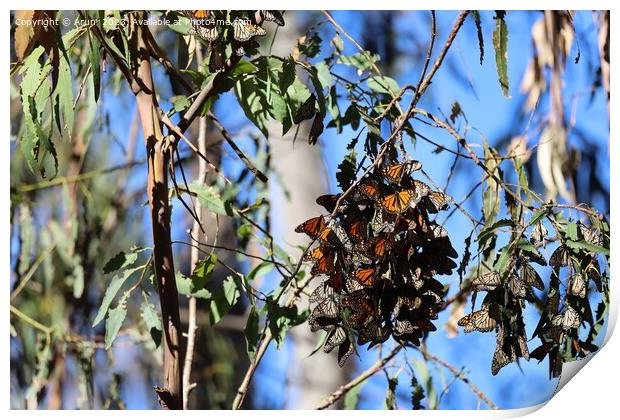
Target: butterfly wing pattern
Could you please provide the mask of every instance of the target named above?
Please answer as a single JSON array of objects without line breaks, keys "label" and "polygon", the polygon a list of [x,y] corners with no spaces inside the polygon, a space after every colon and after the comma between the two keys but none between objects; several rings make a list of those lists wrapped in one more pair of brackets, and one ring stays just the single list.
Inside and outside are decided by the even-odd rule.
[{"label": "butterfly wing pattern", "polygon": [[[359,181],[347,195],[329,194],[317,198],[317,202],[330,213],[314,217],[296,227],[296,232],[305,234],[319,243],[304,259],[312,263],[310,273],[326,277],[309,298],[312,309],[309,323],[313,331],[323,330],[329,332],[323,349],[326,353],[338,348],[338,359],[341,366],[354,351],[356,344],[374,346],[387,340],[390,336],[404,345],[420,345],[422,337],[437,328],[432,324],[444,302],[445,289],[442,283],[432,277],[437,274],[451,274],[456,265],[453,260],[457,255],[444,228],[436,223],[428,216],[448,208],[449,200],[445,194],[412,177],[423,165],[415,160],[385,161]],[[295,116],[299,122],[315,116],[315,98],[311,96],[300,108]],[[476,322],[477,329],[487,329],[495,326],[489,317],[485,322]],[[337,240],[325,240],[325,228],[336,234]]]},{"label": "butterfly wing pattern", "polygon": [[188,34],[194,36],[208,45],[209,49],[209,66],[213,71],[221,69],[228,57],[226,51],[226,44],[231,44],[234,55],[241,56],[249,54],[259,46],[255,38],[266,35],[267,31],[263,26],[265,22],[270,22],[283,27],[285,23],[282,13],[276,10],[238,11],[214,10],[179,10],[174,13],[189,19],[190,23]]}]

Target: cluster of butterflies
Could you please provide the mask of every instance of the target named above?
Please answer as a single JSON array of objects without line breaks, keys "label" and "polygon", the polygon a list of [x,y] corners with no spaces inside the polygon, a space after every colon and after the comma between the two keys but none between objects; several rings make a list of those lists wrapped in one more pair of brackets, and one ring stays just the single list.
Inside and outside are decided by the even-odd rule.
[{"label": "cluster of butterflies", "polygon": [[303,258],[313,263],[311,275],[327,276],[309,297],[313,307],[309,320],[311,331],[323,330],[328,332],[323,348],[326,353],[338,347],[338,362],[341,367],[355,349],[355,344],[372,346],[386,341],[390,336],[404,345],[420,345],[420,339],[427,333],[436,329],[432,322],[443,305],[446,287],[433,276],[451,274],[456,265],[453,259],[458,256],[451,244],[447,231],[431,219],[433,215],[447,208],[451,199],[444,193],[432,190],[427,184],[413,178],[411,174],[421,168],[421,164],[413,159],[399,164],[387,159],[354,186],[349,194],[324,195],[316,199],[330,214],[311,218],[297,227],[296,232],[306,234],[319,244]]},{"label": "cluster of butterflies", "polygon": [[285,22],[280,11],[274,10],[238,11],[194,10],[179,10],[179,14],[190,19],[191,26],[189,34],[194,35],[208,43],[210,48],[210,65],[213,71],[222,67],[224,62],[227,58],[225,48],[228,44],[232,45],[234,54],[238,56],[243,56],[250,50],[257,48],[258,44],[254,38],[265,35],[266,31],[261,25],[265,22],[273,22],[279,26],[284,26]]},{"label": "cluster of butterflies", "polygon": [[[550,377],[557,377],[561,374],[562,360],[560,348],[568,332],[577,337],[573,344],[587,351],[595,351],[595,346],[579,341],[577,331],[585,316],[592,311],[583,311],[583,303],[587,304],[588,279],[593,279],[600,291],[602,286],[599,266],[595,254],[572,256],[575,251],[561,244],[551,255],[548,263],[555,270],[552,275],[545,308],[533,336],[540,338],[543,344],[530,353],[528,349],[522,310],[522,299],[532,302],[537,301],[533,288],[543,291],[545,287],[543,281],[531,263],[546,267],[547,261],[534,246],[527,250],[520,249],[511,258],[504,276],[495,271],[487,272],[472,280],[472,289],[474,293],[487,292],[480,309],[465,316],[458,321],[458,325],[464,328],[465,333],[476,331],[483,332],[497,331],[496,346],[491,366],[491,372],[494,376],[505,366],[522,358],[528,360],[532,357],[541,361],[548,354],[550,358]],[[559,270],[563,267],[571,267],[571,272],[562,306],[559,282]],[[531,236],[534,243],[543,243],[548,231],[540,222],[534,228]],[[585,240],[593,244],[599,244],[600,238],[589,228],[580,224],[580,231]],[[571,262],[581,265],[578,271],[573,271]]]}]

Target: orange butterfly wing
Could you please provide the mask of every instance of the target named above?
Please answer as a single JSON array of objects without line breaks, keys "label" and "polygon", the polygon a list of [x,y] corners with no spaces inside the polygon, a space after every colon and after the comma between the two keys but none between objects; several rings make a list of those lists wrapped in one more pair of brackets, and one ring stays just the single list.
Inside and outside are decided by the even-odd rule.
[{"label": "orange butterfly wing", "polygon": [[400,213],[409,207],[411,201],[414,196],[415,192],[411,190],[403,190],[403,191],[385,196],[379,199],[377,203],[382,208],[386,210],[391,213]]},{"label": "orange butterfly wing", "polygon": [[316,239],[322,231],[326,228],[326,224],[323,216],[317,216],[306,221],[301,224],[295,228],[295,232],[300,233],[305,233],[312,238]]},{"label": "orange butterfly wing", "polygon": [[357,270],[354,274],[355,279],[360,283],[367,287],[371,287],[374,283],[376,269],[372,268],[363,269]]}]

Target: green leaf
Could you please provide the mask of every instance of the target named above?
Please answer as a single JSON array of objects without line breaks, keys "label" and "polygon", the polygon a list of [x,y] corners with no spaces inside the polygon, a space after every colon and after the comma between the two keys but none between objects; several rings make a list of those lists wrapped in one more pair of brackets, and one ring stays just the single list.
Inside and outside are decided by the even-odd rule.
[{"label": "green leaf", "polygon": [[362,388],[364,381],[349,390],[346,394],[344,400],[344,410],[355,410],[357,406],[359,399],[359,395]]},{"label": "green leaf", "polygon": [[400,89],[396,80],[386,76],[374,76],[369,78],[367,82],[368,87],[375,92],[379,93],[388,94],[394,96],[398,93]]},{"label": "green leaf", "polygon": [[174,19],[171,19],[168,27],[174,31],[183,35],[188,35],[189,31],[192,26],[190,20],[186,17],[179,15]]},{"label": "green leaf", "polygon": [[338,165],[338,170],[336,174],[336,178],[339,186],[342,190],[342,191],[346,191],[355,180],[356,165],[356,153],[354,147],[349,147],[350,151],[345,157],[343,161]]},{"label": "green leaf", "polygon": [[396,390],[398,383],[398,377],[388,377],[388,387],[385,400],[385,408],[391,410],[396,409]]},{"label": "green leaf", "polygon": [[104,274],[109,274],[120,269],[127,267],[133,264],[137,261],[139,254],[148,248],[134,247],[127,252],[122,251],[110,259],[104,266],[102,270]]},{"label": "green leaf", "polygon": [[566,230],[566,235],[565,233],[566,238],[576,241],[578,240],[578,229],[576,221],[572,221],[567,225]]},{"label": "green leaf", "polygon": [[225,202],[220,196],[218,192],[211,186],[195,183],[189,184],[189,190],[197,196],[202,206],[219,215],[233,215],[233,211],[229,203]]},{"label": "green leaf", "polygon": [[289,329],[306,321],[310,312],[306,310],[298,313],[298,308],[294,305],[290,307],[286,306],[286,307],[279,306],[276,302],[271,301],[267,303],[268,309],[269,328],[276,342],[277,348],[279,349],[284,340],[286,333]]},{"label": "green leaf", "polygon": [[316,69],[318,79],[323,88],[331,87],[333,79],[329,67],[325,61],[321,61],[314,66]]},{"label": "green leaf", "polygon": [[177,288],[180,295],[191,296],[202,299],[209,299],[213,297],[210,291],[206,289],[200,289],[193,291],[193,287],[192,280],[181,273],[177,272],[175,276]]},{"label": "green leaf", "polygon": [[481,22],[481,19],[479,11],[473,9],[472,14],[476,28],[479,47],[479,51],[480,57],[479,55],[480,65],[484,64],[483,63],[484,55],[484,40]]},{"label": "green leaf", "polygon": [[100,44],[98,40],[94,37],[92,37],[90,31],[88,33],[90,47],[88,56],[90,65],[93,83],[94,95],[94,99],[97,103],[100,93],[100,86],[101,82],[100,69],[101,64],[100,51]]},{"label": "green leaf", "polygon": [[[163,332],[161,319],[154,305],[150,303],[145,300],[141,305],[141,316],[144,321],[149,332],[155,344],[156,348],[160,346],[161,343],[162,333]],[[146,300],[146,294],[145,297]]]},{"label": "green leaf", "polygon": [[236,76],[251,73],[253,73],[257,71],[257,67],[253,64],[250,62],[246,60],[240,60],[233,68],[230,73],[231,76]]},{"label": "green leaf", "polygon": [[609,249],[600,246],[594,245],[582,240],[575,241],[570,239],[565,240],[565,245],[575,250],[580,251],[582,250],[607,256],[611,255]]},{"label": "green leaf", "polygon": [[501,249],[501,252],[494,266],[494,269],[503,276],[504,273],[511,255],[511,250],[509,246],[506,246]]},{"label": "green leaf", "polygon": [[126,317],[127,313],[126,304],[125,299],[122,299],[118,306],[110,310],[108,316],[106,320],[105,329],[105,346],[106,350],[110,348],[118,334]]},{"label": "green leaf", "polygon": [[544,210],[539,210],[530,218],[529,222],[529,226],[533,226],[549,213],[549,209],[542,209]]},{"label": "green leaf", "polygon": [[84,289],[84,269],[83,269],[81,256],[79,254],[75,254],[72,262],[72,266],[71,281],[73,289],[73,294],[74,298],[78,299],[82,296]]},{"label": "green leaf", "polygon": [[178,113],[182,112],[187,109],[191,106],[191,102],[190,101],[186,96],[182,95],[178,95],[170,98],[170,102],[171,102],[176,113]]},{"label": "green leaf", "polygon": [[[58,84],[55,89],[58,99],[58,104],[63,117],[64,127],[68,135],[68,138],[71,139],[73,129],[75,112],[73,108],[73,92],[72,79],[69,59],[62,40],[59,44],[61,52],[58,69]],[[62,128],[59,128],[61,136],[64,134]]]},{"label": "green leaf", "polygon": [[232,276],[228,276],[224,281],[220,290],[213,295],[213,299],[210,306],[210,311],[212,323],[214,324],[220,321],[222,317],[226,315],[239,299],[240,295],[238,284]]},{"label": "green leaf", "polygon": [[368,53],[370,61],[365,54],[361,53],[357,53],[350,56],[340,56],[337,61],[337,63],[346,65],[354,67],[358,70],[358,74],[370,68],[372,65],[380,60],[380,56],[378,54],[374,54]]},{"label": "green leaf", "polygon": [[507,49],[508,37],[508,29],[504,19],[505,13],[504,11],[497,11],[494,19],[496,20],[496,27],[493,33],[493,44],[495,51],[496,65],[499,82],[505,97],[509,99],[509,84],[507,70],[507,65],[508,53]]},{"label": "green leaf", "polygon": [[437,408],[438,404],[438,399],[436,391],[433,383],[433,379],[429,372],[426,361],[418,359],[413,361],[413,365],[418,378],[420,382],[426,391],[428,408],[432,410]]},{"label": "green leaf", "polygon": [[411,395],[412,409],[417,410],[423,409],[422,401],[425,397],[423,388],[418,382],[417,378],[412,374],[411,385],[412,390]]},{"label": "green leaf", "polygon": [[198,262],[192,273],[191,278],[191,293],[196,293],[205,288],[209,278],[213,271],[217,263],[217,254],[209,254],[208,256]]},{"label": "green leaf", "polygon": [[510,226],[514,226],[514,222],[510,219],[501,219],[490,225],[481,230],[478,236],[478,241],[481,245],[479,246],[483,247],[487,240],[493,236],[494,236],[495,232],[498,228]]},{"label": "green leaf", "polygon": [[251,270],[246,277],[248,281],[254,280],[256,278],[261,278],[273,271],[275,266],[272,262],[267,261],[263,261]]},{"label": "green leaf", "polygon": [[94,327],[101,322],[104,318],[113,300],[127,279],[133,274],[139,270],[143,269],[145,267],[135,267],[128,269],[119,274],[115,275],[110,283],[107,288],[101,305],[98,312],[92,325]]},{"label": "green leaf", "polygon": [[258,346],[258,343],[262,337],[259,328],[259,316],[254,306],[252,306],[248,318],[244,331],[244,333],[246,340],[246,348],[249,358],[249,360],[253,360],[255,354]]}]

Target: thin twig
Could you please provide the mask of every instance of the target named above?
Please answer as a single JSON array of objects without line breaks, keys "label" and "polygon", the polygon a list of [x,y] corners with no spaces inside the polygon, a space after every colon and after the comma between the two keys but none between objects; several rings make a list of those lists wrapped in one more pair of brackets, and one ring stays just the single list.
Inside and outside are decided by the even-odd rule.
[{"label": "thin twig", "polygon": [[430,353],[426,350],[419,347],[415,347],[415,349],[422,353],[424,357],[433,361],[439,364],[449,370],[454,374],[458,376],[474,393],[479,399],[489,406],[492,410],[497,410],[500,408],[495,404],[474,384],[466,377],[455,367],[446,361]]},{"label": "thin twig", "polygon": [[386,364],[398,354],[402,348],[402,346],[398,345],[385,357],[376,362],[375,364],[351,381],[344,385],[343,385],[331,394],[325,398],[323,402],[316,407],[316,409],[321,410],[326,409],[339,400],[350,390],[363,382],[384,368]]},{"label": "thin twig", "polygon": [[246,166],[258,179],[264,183],[266,183],[268,180],[267,176],[254,166],[254,165],[245,154],[241,151],[225,128],[222,124],[212,112],[210,112],[209,117],[213,122],[215,126],[221,133],[224,138],[242,161]]},{"label": "thin twig", "polygon": [[[190,296],[188,300],[188,319],[187,346],[183,369],[183,410],[188,409],[190,392],[194,388],[190,382],[196,333],[198,329],[197,324],[197,303],[195,297]],[[194,213],[196,217],[193,224],[192,231],[192,240],[197,246],[200,233],[204,231],[202,227],[202,207],[199,199],[194,202]],[[198,137],[198,148],[201,154],[206,155],[206,144],[207,126],[205,117],[199,118]],[[199,159],[198,163],[197,182],[200,186],[205,183],[207,178],[207,170],[206,161]],[[199,253],[197,248],[191,247],[191,266],[193,272],[199,261]],[[196,48],[197,59],[202,62],[202,50],[199,43]]]}]

